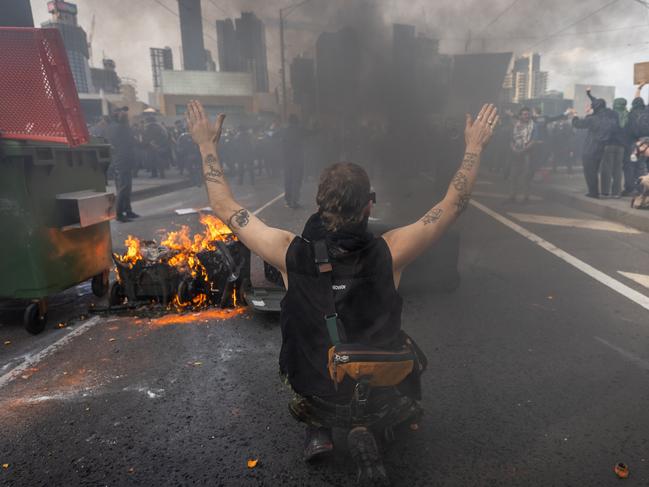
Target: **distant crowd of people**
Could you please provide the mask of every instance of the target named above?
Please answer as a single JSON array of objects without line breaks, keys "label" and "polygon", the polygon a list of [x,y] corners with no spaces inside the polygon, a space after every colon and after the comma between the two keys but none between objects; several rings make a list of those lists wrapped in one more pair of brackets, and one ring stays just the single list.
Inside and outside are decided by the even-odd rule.
[{"label": "distant crowd of people", "polygon": [[[153,178],[164,178],[167,170],[173,166],[181,175],[186,174],[197,187],[203,184],[202,162],[200,152],[183,120],[177,120],[172,127],[168,127],[154,114],[145,115],[143,120],[130,124],[127,106],[115,109],[110,117],[104,117],[90,128],[91,135],[105,139],[112,147],[112,161],[109,171],[109,177],[115,180],[117,196],[116,209],[118,222],[127,222],[139,217],[131,208],[132,179],[145,170]],[[248,125],[243,124],[225,129],[220,144],[220,156],[226,175],[242,185],[246,181],[253,185],[258,177],[279,178],[283,173],[284,179],[286,206],[293,208],[300,208],[300,193],[304,176],[315,176],[326,164],[329,144],[317,128],[308,130],[300,126],[298,118],[293,114],[289,120],[288,126],[284,127],[276,120],[266,123],[256,120]]]},{"label": "distant crowd of people", "polygon": [[576,163],[582,162],[587,191],[586,196],[592,198],[614,198],[631,197],[633,208],[648,208],[649,178],[649,108],[641,96],[642,85],[640,85],[629,111],[627,99],[616,98],[611,109],[604,99],[594,97],[590,90],[586,90],[590,103],[585,117],[578,117],[574,108],[556,117],[545,117],[539,108],[522,107],[517,114],[509,112],[504,117],[496,135],[490,159],[492,170],[502,171],[510,180],[510,194],[507,202],[516,202],[519,195],[524,203],[529,201],[531,183],[535,174],[541,167],[549,166],[556,172],[559,165],[564,165],[571,174]]}]

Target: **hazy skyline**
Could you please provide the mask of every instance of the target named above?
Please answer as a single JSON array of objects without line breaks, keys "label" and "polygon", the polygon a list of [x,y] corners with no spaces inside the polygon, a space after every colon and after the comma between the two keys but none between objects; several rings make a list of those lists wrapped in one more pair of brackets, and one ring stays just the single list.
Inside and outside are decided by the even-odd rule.
[{"label": "hazy skyline", "polygon": [[[421,33],[440,38],[442,52],[452,54],[464,52],[468,31],[472,32],[471,52],[488,51],[514,51],[519,54],[533,50],[542,53],[543,69],[550,72],[549,88],[563,91],[571,98],[575,83],[616,85],[618,94],[630,98],[633,93],[633,63],[649,60],[643,49],[649,45],[643,37],[649,30],[649,10],[633,0],[582,2],[571,4],[557,0],[547,0],[538,2],[502,0],[487,2],[476,0],[458,0],[451,2],[431,2],[423,0],[314,0],[309,4],[295,11],[291,18],[307,29],[300,32],[291,29],[287,33],[288,60],[302,52],[312,53],[319,32],[338,28],[355,17],[361,21],[368,9],[385,25],[385,35],[389,34],[388,24],[399,22],[416,24]],[[89,33],[93,14],[97,17],[93,45],[94,66],[101,66],[102,54],[116,61],[119,76],[137,79],[139,97],[145,101],[152,85],[149,48],[169,46],[173,49],[176,70],[180,68],[180,37],[178,21],[176,0],[78,0],[79,24]],[[239,15],[242,10],[254,12],[265,21],[271,89],[279,84],[279,39],[278,26],[279,8],[293,3],[276,0],[202,0],[206,48],[217,58],[215,20]],[[49,18],[45,0],[31,0],[35,21],[38,25]],[[597,15],[588,16],[605,6]],[[490,38],[485,43],[478,38]]]}]

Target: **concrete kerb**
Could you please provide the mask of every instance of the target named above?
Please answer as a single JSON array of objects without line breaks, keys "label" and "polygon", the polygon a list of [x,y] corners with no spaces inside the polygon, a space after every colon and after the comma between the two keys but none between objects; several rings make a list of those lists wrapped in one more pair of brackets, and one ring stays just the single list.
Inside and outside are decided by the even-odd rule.
[{"label": "concrete kerb", "polygon": [[132,201],[139,201],[157,196],[159,196],[191,187],[195,185],[188,179],[183,179],[185,180],[176,181],[156,186],[135,190],[133,190],[131,198]]},{"label": "concrete kerb", "polygon": [[138,201],[149,198],[162,195],[192,187],[194,184],[189,180],[182,180],[171,183],[154,187],[134,191],[132,195],[132,201]]},{"label": "concrete kerb", "polygon": [[568,205],[582,211],[587,212],[605,219],[609,220],[649,233],[649,211],[643,210],[637,210],[630,208],[630,199],[625,199],[628,205],[628,210],[608,206],[597,200],[588,198],[577,194],[570,194],[555,188],[540,185],[536,185],[535,190],[542,193],[560,203]]}]

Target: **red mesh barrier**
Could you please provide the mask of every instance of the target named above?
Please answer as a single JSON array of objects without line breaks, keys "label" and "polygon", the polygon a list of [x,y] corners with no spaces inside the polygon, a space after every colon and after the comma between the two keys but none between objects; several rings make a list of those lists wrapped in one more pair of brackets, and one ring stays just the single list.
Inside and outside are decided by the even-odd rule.
[{"label": "red mesh barrier", "polygon": [[68,59],[60,32],[56,29],[12,28],[0,28],[0,102],[0,137],[66,143],[74,147],[88,142],[89,136]]}]

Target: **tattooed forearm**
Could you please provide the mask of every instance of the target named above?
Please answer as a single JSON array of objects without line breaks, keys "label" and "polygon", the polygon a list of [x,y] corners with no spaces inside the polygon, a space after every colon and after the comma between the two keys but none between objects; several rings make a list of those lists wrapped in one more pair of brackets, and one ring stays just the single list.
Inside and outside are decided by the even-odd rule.
[{"label": "tattooed forearm", "polygon": [[443,209],[439,208],[434,208],[423,217],[421,221],[422,221],[424,225],[427,225],[435,223],[440,219],[443,213]]},{"label": "tattooed forearm", "polygon": [[475,165],[478,161],[480,157],[478,154],[467,152],[464,157],[462,164],[461,169],[468,171],[472,170]]},{"label": "tattooed forearm", "polygon": [[250,215],[248,211],[242,208],[235,213],[229,218],[228,222],[228,226],[232,229],[232,224],[234,221],[238,228],[242,228],[246,227],[249,223],[250,219]]},{"label": "tattooed forearm", "polygon": [[471,199],[471,194],[469,193],[461,193],[458,198],[458,199],[454,204],[456,208],[456,211],[458,215],[462,214],[467,208]]},{"label": "tattooed forearm", "polygon": [[457,172],[452,181],[452,185],[458,192],[462,194],[467,193],[468,187],[468,179],[466,175],[462,172]]},{"label": "tattooed forearm", "polygon": [[214,154],[209,154],[204,158],[205,174],[205,179],[208,181],[223,184],[223,179],[224,173],[220,166],[219,162],[217,158]]}]

